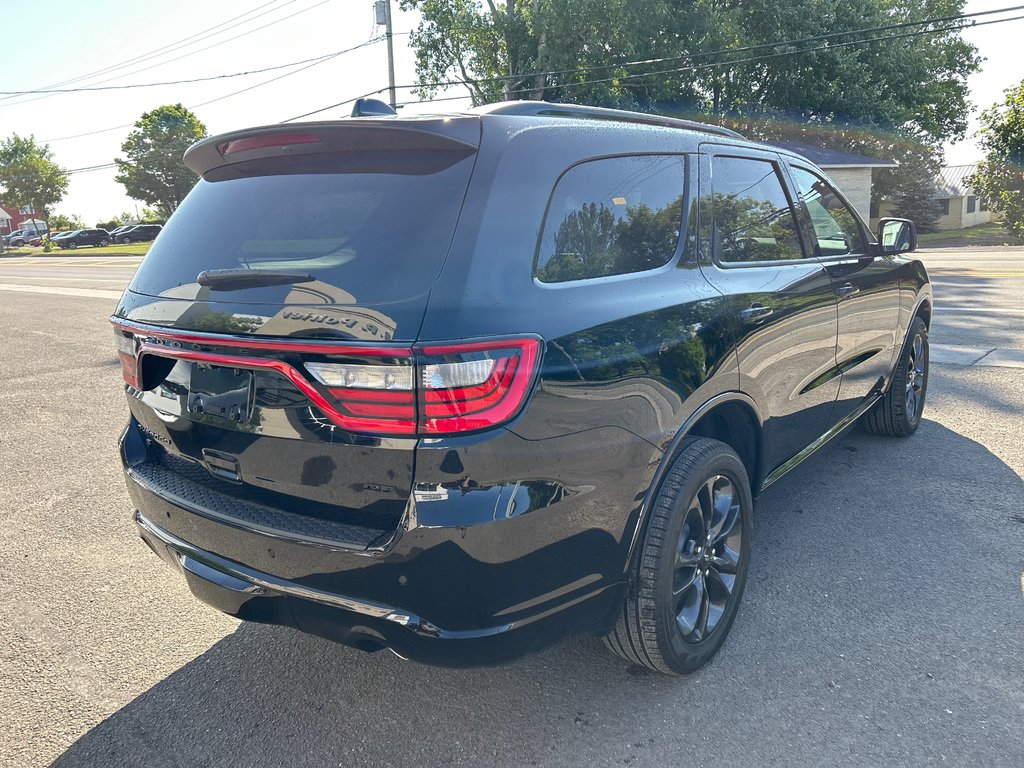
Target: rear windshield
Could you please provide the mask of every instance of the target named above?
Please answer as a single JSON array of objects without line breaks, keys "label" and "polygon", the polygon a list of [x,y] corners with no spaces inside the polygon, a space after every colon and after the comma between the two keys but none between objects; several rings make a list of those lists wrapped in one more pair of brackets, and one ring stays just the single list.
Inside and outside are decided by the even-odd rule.
[{"label": "rear windshield", "polygon": [[462,149],[376,152],[345,152],[239,163],[209,172],[189,194],[159,234],[129,288],[141,294],[249,303],[283,303],[295,285],[199,286],[199,273],[215,269],[275,271],[312,277],[300,284],[319,301],[339,303],[380,303],[402,300],[425,292],[436,280],[448,251],[472,169],[473,153]]}]

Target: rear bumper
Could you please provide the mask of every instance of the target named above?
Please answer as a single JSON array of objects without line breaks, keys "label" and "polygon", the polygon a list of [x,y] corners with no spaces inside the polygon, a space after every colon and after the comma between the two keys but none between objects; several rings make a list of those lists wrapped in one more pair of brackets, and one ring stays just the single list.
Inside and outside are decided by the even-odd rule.
[{"label": "rear bumper", "polygon": [[473,666],[500,663],[545,646],[574,631],[594,624],[595,603],[603,604],[618,589],[599,588],[532,615],[496,625],[457,630],[442,628],[425,618],[400,607],[318,589],[261,572],[196,547],[155,524],[140,512],[135,512],[135,521],[140,537],[163,560],[181,573],[193,595],[208,605],[243,620],[287,626],[369,652],[388,648],[403,658],[445,666]]}]

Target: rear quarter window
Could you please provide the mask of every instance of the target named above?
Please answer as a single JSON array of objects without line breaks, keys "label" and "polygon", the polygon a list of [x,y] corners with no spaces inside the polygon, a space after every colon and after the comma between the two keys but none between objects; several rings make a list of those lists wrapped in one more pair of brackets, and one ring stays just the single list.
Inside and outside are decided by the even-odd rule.
[{"label": "rear quarter window", "polygon": [[644,155],[604,158],[585,162],[568,169],[558,181],[551,196],[535,260],[534,276],[542,282],[557,283],[640,272],[663,266],[673,259],[680,239],[686,166],[686,157],[679,155]]}]

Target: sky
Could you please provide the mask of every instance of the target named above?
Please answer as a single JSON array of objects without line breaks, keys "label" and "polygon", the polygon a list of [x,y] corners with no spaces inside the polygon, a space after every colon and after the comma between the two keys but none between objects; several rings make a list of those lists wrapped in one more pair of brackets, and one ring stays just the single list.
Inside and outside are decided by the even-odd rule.
[{"label": "sky", "polygon": [[[50,146],[59,165],[72,170],[107,164],[119,153],[120,145],[142,113],[163,104],[180,102],[194,111],[212,134],[285,120],[387,86],[387,56],[384,41],[365,44],[384,32],[374,24],[373,0],[181,0],[156,4],[108,0],[37,0],[24,14],[0,13],[0,91],[106,86],[186,80],[262,69],[298,62],[302,64],[237,77],[153,87],[0,98],[0,136],[31,135]],[[986,108],[1024,78],[1024,66],[1016,46],[1024,35],[1024,20],[969,29],[965,34],[985,59],[981,71],[970,78],[971,102]],[[111,168],[72,173],[68,193],[53,211],[79,215],[89,224],[126,212],[141,212],[143,204],[128,199]],[[419,22],[416,13],[400,11],[396,0],[392,3],[396,83],[409,85],[415,81],[415,63],[407,35]],[[981,158],[974,138],[947,147],[947,164],[971,163]],[[966,13],[1008,7],[1011,0],[968,0]],[[349,114],[350,105],[324,111],[307,119],[329,119]],[[408,105],[405,112],[437,111],[439,105]],[[307,60],[363,45],[358,49],[319,62]],[[469,105],[468,99],[442,103],[445,109]],[[398,102],[416,99],[407,88],[398,92]],[[453,89],[446,95],[461,95],[465,89]],[[84,78],[62,86],[55,85],[75,78]],[[978,127],[975,113],[970,131]]]}]

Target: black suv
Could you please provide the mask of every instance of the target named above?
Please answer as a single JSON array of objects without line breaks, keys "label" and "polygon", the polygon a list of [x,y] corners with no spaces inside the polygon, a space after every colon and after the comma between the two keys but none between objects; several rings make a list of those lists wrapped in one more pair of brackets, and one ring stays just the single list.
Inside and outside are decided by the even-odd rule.
[{"label": "black suv", "polygon": [[114,235],[114,242],[125,244],[127,243],[151,241],[155,239],[162,229],[162,225],[148,224],[142,224],[126,228]]},{"label": "black suv", "polygon": [[252,129],[204,140],[186,152],[185,163],[202,176],[146,257],[112,318],[132,415],[120,445],[141,538],[180,573],[198,598],[241,619],[287,625],[357,647],[442,664],[482,663],[513,657],[575,630],[594,633],[628,661],[668,673],[686,673],[706,662],[721,645],[736,614],[750,559],[755,495],[856,420],[875,433],[907,437],[918,426],[926,392],[931,291],[923,265],[898,255],[917,246],[914,226],[906,220],[882,220],[877,240],[827,177],[801,156],[747,141],[730,131],[658,116],[519,101],[437,118],[376,117]]},{"label": "black suv", "polygon": [[80,246],[89,245],[99,247],[108,246],[111,241],[110,233],[104,229],[83,229],[61,238],[53,240],[60,248],[67,249],[74,249]]}]

